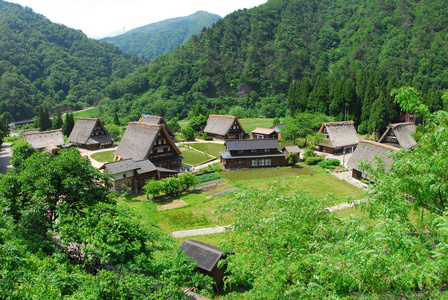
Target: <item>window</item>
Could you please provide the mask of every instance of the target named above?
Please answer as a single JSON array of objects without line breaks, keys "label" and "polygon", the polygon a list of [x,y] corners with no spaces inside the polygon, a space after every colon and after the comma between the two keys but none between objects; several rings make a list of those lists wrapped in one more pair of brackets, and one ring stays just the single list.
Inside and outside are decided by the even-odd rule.
[{"label": "window", "polygon": [[243,150],[239,150],[238,149],[237,154],[243,154],[245,152]]},{"label": "window", "polygon": [[267,158],[263,159],[253,159],[252,162],[252,167],[256,167],[271,166],[272,163],[270,158]]},{"label": "window", "polygon": [[128,176],[125,174],[123,174],[123,178],[126,178]]},{"label": "window", "polygon": [[271,150],[269,149],[264,149],[264,152],[267,153],[271,152]]},{"label": "window", "polygon": [[158,148],[157,151],[157,153],[161,153],[164,152],[164,148]]},{"label": "window", "polygon": [[251,153],[257,153],[257,150],[255,149],[251,149]]}]

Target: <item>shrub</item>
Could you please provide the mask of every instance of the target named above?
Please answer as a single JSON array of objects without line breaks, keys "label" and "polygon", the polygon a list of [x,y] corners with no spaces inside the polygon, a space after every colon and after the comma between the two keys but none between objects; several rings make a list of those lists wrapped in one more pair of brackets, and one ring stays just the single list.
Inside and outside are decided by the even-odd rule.
[{"label": "shrub", "polygon": [[329,160],[324,160],[318,163],[319,166],[323,168],[330,168],[330,169],[340,165],[340,161],[337,159],[327,159]]},{"label": "shrub", "polygon": [[286,159],[286,164],[290,166],[294,166],[298,161],[298,158],[297,153],[289,153],[289,154]]},{"label": "shrub", "polygon": [[308,165],[315,165],[322,161],[323,161],[323,157],[308,157],[307,159],[306,157],[305,163]]}]

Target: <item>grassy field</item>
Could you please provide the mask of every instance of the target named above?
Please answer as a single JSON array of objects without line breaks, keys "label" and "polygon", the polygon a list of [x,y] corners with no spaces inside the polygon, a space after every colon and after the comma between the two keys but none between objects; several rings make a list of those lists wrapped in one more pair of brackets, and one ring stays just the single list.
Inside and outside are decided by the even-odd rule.
[{"label": "grassy field", "polygon": [[91,158],[99,162],[112,162],[114,157],[114,155],[113,153],[117,150],[109,150],[111,151],[106,151],[95,153],[91,155]]},{"label": "grassy field", "polygon": [[89,118],[96,118],[100,115],[99,110],[99,108],[95,107],[94,107],[90,109],[85,111],[79,112],[75,112],[74,115],[75,118],[82,118],[80,117]]},{"label": "grassy field", "polygon": [[183,163],[191,165],[199,165],[206,162],[214,159],[216,157],[209,155],[204,155],[206,154],[200,152],[193,149],[188,150],[182,151],[182,154],[181,154],[184,158]]},{"label": "grassy field", "polygon": [[[169,233],[175,231],[227,225],[231,224],[233,220],[231,215],[218,215],[214,212],[219,206],[233,199],[234,192],[230,192],[221,196],[213,196],[216,192],[225,191],[236,187],[243,188],[257,188],[262,190],[274,185],[280,185],[286,188],[286,193],[292,193],[298,190],[306,190],[318,199],[324,199],[331,192],[330,206],[351,200],[362,198],[362,191],[345,182],[340,180],[328,173],[316,169],[310,176],[310,168],[277,168],[265,170],[245,171],[221,172],[221,174],[231,173],[234,178],[247,177],[249,173],[263,173],[265,178],[254,179],[255,175],[251,175],[252,179],[242,179],[213,185],[201,191],[197,190],[188,194],[184,194],[179,197],[161,202],[146,201],[146,195],[134,196],[128,200],[121,200],[122,204],[131,208],[139,222],[147,226],[156,223],[164,232]],[[223,233],[210,235],[193,237],[195,239],[217,245],[231,233]],[[183,200],[188,205],[168,210],[158,211],[157,204],[165,204],[174,200]],[[295,172],[293,176],[282,177],[290,172],[306,171],[306,175],[299,175]],[[179,239],[180,243],[186,239]],[[237,175],[239,173],[246,175]]]},{"label": "grassy field", "polygon": [[222,151],[226,150],[226,148],[224,145],[215,143],[191,143],[187,145],[189,145],[194,148],[200,151],[207,152],[207,154],[209,154],[217,158],[221,157],[220,156],[219,152]]},{"label": "grassy field", "polygon": [[[250,132],[253,130],[257,127],[265,128],[269,128],[273,126],[273,119],[271,118],[247,118],[245,119],[238,119],[241,124],[241,125],[246,132]],[[178,122],[182,129],[183,129],[188,125],[189,121],[190,120],[183,120]]]},{"label": "grassy field", "polygon": [[248,180],[268,178],[277,178],[284,177],[297,176],[308,175],[312,173],[317,173],[318,171],[306,166],[301,166],[299,167],[284,167],[280,168],[258,169],[252,169],[236,171],[228,171],[222,172],[222,176],[226,179],[230,181]]},{"label": "grassy field", "polygon": [[241,125],[246,132],[250,132],[254,130],[257,127],[265,128],[269,128],[273,126],[273,119],[271,118],[247,118],[245,119],[238,119],[241,124]]}]

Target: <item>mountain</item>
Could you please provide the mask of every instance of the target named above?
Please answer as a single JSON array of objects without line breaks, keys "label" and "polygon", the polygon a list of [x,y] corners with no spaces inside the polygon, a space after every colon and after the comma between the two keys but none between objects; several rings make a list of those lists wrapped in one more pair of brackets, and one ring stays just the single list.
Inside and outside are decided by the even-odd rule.
[{"label": "mountain", "polygon": [[135,55],[123,52],[111,44],[90,39],[80,31],[74,30],[62,25],[52,23],[42,15],[34,13],[30,8],[24,8],[19,5],[0,0],[0,115],[8,111],[14,120],[28,119],[34,117],[38,106],[43,104],[50,108],[64,104],[80,107],[97,104],[100,99],[104,97],[103,89],[115,80],[122,78],[146,63]]},{"label": "mountain", "polygon": [[[123,114],[137,114],[137,109],[152,114],[165,114],[168,119],[173,116],[186,117],[190,108],[197,103],[204,105],[210,110],[228,112],[233,105],[241,106],[250,116],[267,115],[271,111],[285,112],[286,105],[291,112],[301,111],[320,112],[333,116],[337,119],[350,118],[367,127],[372,109],[373,103],[380,98],[390,106],[392,113],[395,108],[389,96],[391,89],[405,85],[411,85],[422,91],[422,96],[430,98],[434,109],[442,105],[440,98],[441,91],[448,88],[447,57],[448,37],[448,16],[447,1],[428,0],[271,0],[258,7],[236,11],[194,37],[171,53],[157,58],[131,80],[121,80],[108,87],[108,96],[118,103],[123,103],[123,95],[127,94],[126,99],[134,99],[132,104],[114,106]],[[307,82],[302,90],[303,105],[296,104],[298,91],[293,90],[286,103],[291,83]],[[148,87],[128,95],[137,76]],[[275,100],[262,102],[262,98],[275,96]]]},{"label": "mountain", "polygon": [[131,30],[123,34],[117,36],[101,39],[115,45],[121,49],[121,50],[137,54],[149,60],[153,59],[159,55],[173,51],[177,47],[185,42],[192,36],[201,32],[202,29],[210,26],[221,18],[220,16],[203,11],[199,11],[191,15],[184,17],[174,18],[154,23]]}]

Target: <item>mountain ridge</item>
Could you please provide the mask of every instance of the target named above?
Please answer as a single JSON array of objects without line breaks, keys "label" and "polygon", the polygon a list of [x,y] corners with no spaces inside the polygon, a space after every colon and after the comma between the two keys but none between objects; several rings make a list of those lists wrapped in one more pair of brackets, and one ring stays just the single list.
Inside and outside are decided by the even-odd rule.
[{"label": "mountain ridge", "polygon": [[202,29],[208,27],[221,18],[220,16],[203,11],[199,11],[188,16],[172,18],[138,27],[116,36],[100,39],[113,44],[122,50],[136,54],[145,58],[151,60],[158,56],[174,50],[175,48],[184,43],[192,36],[201,32]]}]

